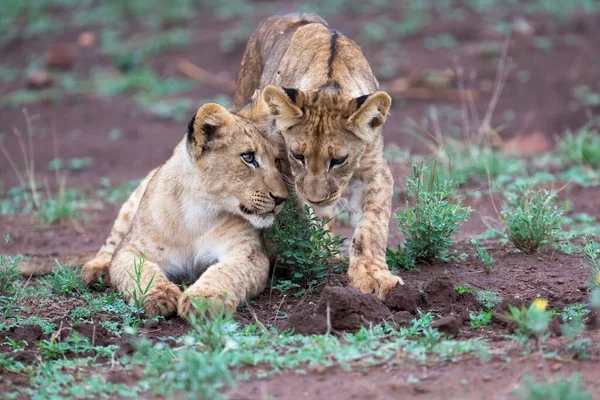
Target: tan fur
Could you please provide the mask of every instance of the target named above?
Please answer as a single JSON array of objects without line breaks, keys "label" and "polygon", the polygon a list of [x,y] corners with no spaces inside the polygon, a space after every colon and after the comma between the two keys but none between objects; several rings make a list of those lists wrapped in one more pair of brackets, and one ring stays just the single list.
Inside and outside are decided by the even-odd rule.
[{"label": "tan fur", "polygon": [[[89,285],[102,277],[110,277],[110,284],[125,294],[128,299],[152,282],[151,288],[145,296],[144,307],[149,314],[164,316],[176,311],[185,316],[191,309],[190,299],[207,298],[233,311],[241,301],[257,294],[267,285],[269,262],[263,251],[258,228],[268,227],[273,223],[275,212],[281,209],[289,193],[275,165],[276,151],[253,124],[244,118],[230,113],[218,104],[206,104],[198,110],[194,120],[190,125],[191,133],[178,144],[171,158],[159,168],[151,171],[122,207],[108,239],[95,258],[83,266],[83,278]],[[144,260],[139,284],[134,281],[134,263]],[[192,284],[183,293],[172,280],[184,280]],[[241,154],[250,152],[254,154],[257,165],[244,161]]]},{"label": "tan fur", "polygon": [[[351,247],[349,272],[350,284],[364,292],[375,292],[382,298],[389,289],[403,281],[391,274],[385,261],[393,186],[392,176],[383,154],[382,128],[391,104],[390,96],[378,90],[378,83],[359,47],[352,41],[329,27],[323,19],[313,14],[294,14],[272,17],[262,22],[252,35],[247,46],[238,76],[233,109],[241,109],[247,100],[251,103],[242,111],[259,124],[279,150],[279,157],[286,162],[281,171],[291,174],[295,191],[318,215],[328,218],[333,217],[333,206],[347,186],[352,190],[351,197],[356,213],[356,225]],[[262,99],[254,92],[258,89],[262,91]],[[294,154],[303,156],[302,160],[294,159]],[[332,160],[343,161],[338,165],[332,164]]]}]

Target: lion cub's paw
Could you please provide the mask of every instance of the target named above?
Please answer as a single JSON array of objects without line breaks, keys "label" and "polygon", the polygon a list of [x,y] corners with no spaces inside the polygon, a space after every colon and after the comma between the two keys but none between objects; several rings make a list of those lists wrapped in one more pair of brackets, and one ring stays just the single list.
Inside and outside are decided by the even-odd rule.
[{"label": "lion cub's paw", "polygon": [[111,262],[112,256],[106,252],[102,254],[98,255],[91,260],[84,264],[82,271],[82,279],[88,286],[97,283],[101,280],[106,283],[109,283],[109,267]]},{"label": "lion cub's paw", "polygon": [[199,314],[202,316],[207,313],[211,315],[217,315],[223,312],[227,314],[235,312],[238,302],[226,294],[216,293],[213,289],[189,288],[181,297],[178,304],[178,314],[184,318],[189,318],[191,313]]},{"label": "lion cub's paw", "polygon": [[184,295],[175,283],[169,282],[162,283],[154,282],[153,286],[144,297],[144,301],[143,306],[146,313],[152,316],[158,315],[165,317],[176,312],[178,308],[179,299]]},{"label": "lion cub's paw", "polygon": [[398,276],[393,275],[386,267],[384,268],[379,268],[375,267],[357,268],[360,273],[353,273],[349,269],[350,285],[360,290],[364,293],[375,293],[382,301],[389,290],[399,284],[404,285],[403,280]]}]

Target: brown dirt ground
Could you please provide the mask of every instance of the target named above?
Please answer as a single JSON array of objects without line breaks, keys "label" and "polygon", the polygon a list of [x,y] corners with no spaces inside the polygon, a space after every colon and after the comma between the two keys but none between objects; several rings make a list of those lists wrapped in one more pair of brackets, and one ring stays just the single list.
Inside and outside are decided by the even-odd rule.
[{"label": "brown dirt ground", "polygon": [[[375,366],[366,371],[345,372],[335,368],[307,372],[306,376],[289,373],[267,379],[242,382],[228,396],[241,399],[268,398],[354,398],[375,399],[398,398],[511,398],[510,392],[526,372],[539,377],[580,372],[591,390],[600,394],[598,355],[586,362],[546,361],[536,355],[524,356],[502,337],[507,327],[495,323],[489,329],[471,330],[463,316],[475,306],[471,298],[460,298],[453,289],[467,282],[475,289],[494,289],[510,301],[528,303],[537,296],[547,297],[551,306],[559,307],[586,299],[584,283],[590,273],[580,258],[554,253],[542,253],[532,256],[515,252],[510,246],[490,244],[490,253],[497,261],[489,275],[472,259],[422,266],[420,271],[400,272],[407,285],[394,289],[384,305],[372,296],[356,294],[353,301],[345,290],[335,288],[345,284],[345,276],[330,277],[327,301],[339,315],[334,330],[355,330],[362,322],[352,310],[361,301],[359,310],[371,310],[374,320],[386,319],[401,325],[419,309],[457,318],[454,334],[463,338],[481,336],[510,355],[511,361],[494,358],[486,364],[468,357],[456,363],[420,365],[401,359],[396,367]],[[101,177],[109,177],[114,185],[140,177],[167,158],[183,133],[183,125],[151,118],[137,111],[133,99],[127,96],[105,99],[86,94],[65,94],[60,105],[36,104],[27,108],[46,132],[35,139],[34,152],[39,178],[53,183],[54,175],[44,168],[56,155],[52,145],[52,132],[56,135],[59,157],[93,157],[93,166],[83,171],[68,173],[68,187],[82,187],[86,193],[93,193]],[[598,46],[600,42],[600,15],[582,16],[556,31],[548,31],[551,24],[541,16],[532,21],[537,32],[555,39],[555,50],[549,54],[532,46],[531,38],[514,36],[509,53],[518,69],[532,72],[526,85],[511,74],[492,120],[494,127],[508,122],[503,117],[515,110],[515,117],[500,134],[505,139],[539,131],[549,139],[569,128],[577,128],[587,121],[584,111],[570,111],[571,89],[580,83],[599,89]],[[119,209],[117,205],[85,211],[85,220],[60,222],[46,228],[31,216],[0,216],[0,234],[10,233],[12,239],[5,252],[33,256],[34,262],[52,266],[54,258],[79,262],[101,246]],[[423,68],[453,68],[455,58],[468,71],[477,71],[477,81],[484,86],[495,79],[495,63],[470,51],[473,46],[491,41],[488,27],[480,17],[470,13],[468,25],[435,20],[422,32],[402,42],[403,55],[395,60],[398,77]],[[193,24],[195,39],[187,49],[154,57],[148,66],[164,77],[176,75],[174,63],[181,56],[212,72],[234,78],[244,46],[240,45],[231,53],[222,53],[217,43],[220,33],[229,28],[228,22],[212,21],[203,25]],[[257,320],[278,326],[320,331],[324,326],[307,318],[315,312],[322,318],[325,302],[318,291],[304,297],[285,296],[268,289],[235,317],[243,323]],[[408,119],[422,120],[430,104],[460,106],[456,103],[428,99],[397,101],[384,130],[387,144],[395,143],[416,153],[426,150],[422,144],[403,130]],[[18,40],[0,52],[3,62],[25,68],[30,57],[41,54],[52,43],[74,42],[81,30],[72,29],[57,35],[48,35],[32,41]],[[490,198],[466,201],[476,212],[457,236],[456,251],[473,254],[465,239],[486,230],[478,215],[496,216]],[[572,201],[574,210],[600,217],[600,188],[571,187],[561,195]],[[95,48],[78,52],[73,72],[82,77],[89,76],[93,67],[109,67],[110,61]],[[423,37],[450,32],[461,42],[457,49],[429,51],[423,48]],[[146,334],[159,336],[180,335],[188,329],[183,321],[176,319],[146,329]],[[8,133],[13,127],[25,131],[23,113],[17,109],[0,109],[0,126]],[[0,156],[0,182],[5,189],[19,184],[7,161]],[[329,21],[351,37],[357,34],[357,24],[343,14]],[[375,70],[384,65],[383,48],[374,45],[364,50]],[[76,327],[81,334],[108,343],[114,340],[98,327]],[[199,85],[184,96],[199,99],[215,96],[215,90]],[[24,87],[22,76],[10,83],[0,83],[0,95]],[[41,332],[26,330],[10,333],[33,343],[42,337]],[[13,136],[7,135],[4,145],[16,158],[21,149]],[[481,116],[488,105],[490,94],[484,90],[476,105]],[[1,379],[9,384],[27,384],[25,377],[11,373]],[[403,238],[391,224],[390,247],[395,247]],[[107,135],[113,128],[120,128],[123,137],[113,142]],[[407,171],[399,168],[396,175],[396,184],[402,187]],[[26,349],[22,361],[31,362],[36,350]],[[277,4],[282,11],[290,8],[284,1]],[[340,227],[340,233],[350,235],[349,227]],[[418,384],[408,383],[409,377],[420,379]],[[573,41],[561,40],[569,33]],[[402,207],[403,201],[396,199],[396,207]],[[597,341],[597,331],[588,334]],[[552,338],[558,349],[560,338]]]}]

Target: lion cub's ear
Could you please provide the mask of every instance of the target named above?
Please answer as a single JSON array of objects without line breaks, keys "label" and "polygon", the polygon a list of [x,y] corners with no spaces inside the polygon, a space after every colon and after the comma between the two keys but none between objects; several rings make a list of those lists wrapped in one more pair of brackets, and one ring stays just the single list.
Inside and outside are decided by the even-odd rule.
[{"label": "lion cub's ear", "polygon": [[354,99],[351,103],[351,107],[356,107],[357,110],[349,117],[348,122],[350,123],[352,131],[361,139],[367,142],[371,142],[375,140],[377,136],[376,128],[380,126],[384,123],[391,105],[391,98],[387,93],[380,91],[369,95],[365,95]]},{"label": "lion cub's ear", "polygon": [[263,91],[263,99],[269,108],[269,113],[276,118],[279,129],[283,130],[297,123],[298,119],[302,117],[303,113],[301,109],[298,105],[301,104],[304,94],[303,92],[297,89],[283,88],[268,85]]},{"label": "lion cub's ear", "polygon": [[187,135],[188,149],[193,156],[197,157],[208,148],[210,141],[219,136],[219,129],[225,127],[233,122],[233,116],[227,109],[220,105],[215,103],[208,103],[199,108],[195,115],[190,121],[188,125]]}]

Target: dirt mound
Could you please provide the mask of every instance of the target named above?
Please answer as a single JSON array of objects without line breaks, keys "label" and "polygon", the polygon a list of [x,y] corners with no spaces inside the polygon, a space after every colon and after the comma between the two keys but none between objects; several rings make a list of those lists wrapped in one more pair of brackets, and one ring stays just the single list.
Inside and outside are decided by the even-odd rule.
[{"label": "dirt mound", "polygon": [[74,330],[83,336],[87,337],[93,345],[98,346],[106,346],[115,343],[115,338],[111,336],[105,328],[99,324],[82,323],[74,327]]},{"label": "dirt mound", "polygon": [[0,334],[0,343],[4,343],[7,337],[17,342],[26,341],[27,345],[31,345],[38,341],[43,335],[43,332],[40,326],[36,325],[30,325],[28,326],[14,327],[6,332]]},{"label": "dirt mound", "polygon": [[333,332],[349,331],[353,332],[359,330],[363,325],[376,324],[391,316],[390,310],[374,294],[365,294],[354,288],[346,287],[333,287],[327,286],[322,290],[320,299],[315,307],[292,315],[281,327],[282,330],[294,330],[295,333],[308,335],[313,334],[325,334],[328,329],[328,315]]},{"label": "dirt mound", "polygon": [[385,304],[393,311],[398,312],[409,312],[413,315],[417,315],[417,310],[420,309],[425,312],[430,311],[443,315],[452,314],[459,314],[465,311],[475,311],[481,308],[472,293],[464,293],[460,295],[456,292],[456,284],[447,277],[443,276],[434,278],[421,288],[409,284],[402,286],[397,286],[390,290],[386,298]]}]

